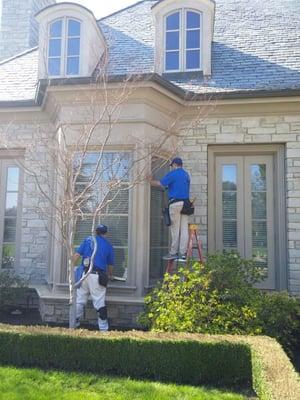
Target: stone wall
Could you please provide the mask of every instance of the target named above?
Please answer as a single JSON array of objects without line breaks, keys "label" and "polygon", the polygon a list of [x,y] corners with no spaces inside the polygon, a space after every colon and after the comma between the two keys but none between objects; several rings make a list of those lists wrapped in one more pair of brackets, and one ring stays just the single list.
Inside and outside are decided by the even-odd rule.
[{"label": "stone wall", "polygon": [[[107,300],[109,324],[111,328],[125,329],[130,328],[132,329],[137,328],[141,328],[137,322],[137,317],[143,310],[143,305],[123,303],[122,300],[118,303]],[[69,319],[69,311],[68,300],[65,298],[61,299],[49,298],[50,299],[40,298],[39,309],[43,322],[50,323],[67,324]],[[85,310],[84,318],[81,320],[82,325],[96,325],[98,316],[90,300]]]},{"label": "stone wall", "polygon": [[[44,283],[48,280],[51,256],[51,242],[52,238],[49,232],[51,225],[51,216],[52,212],[46,199],[41,193],[38,187],[36,177],[31,174],[35,173],[38,178],[38,182],[42,182],[42,176],[48,176],[47,182],[44,187],[45,191],[49,194],[53,183],[51,173],[46,175],[47,169],[51,169],[51,164],[47,157],[47,148],[44,143],[44,139],[49,135],[54,128],[51,124],[36,121],[35,123],[22,124],[16,123],[9,126],[0,126],[1,133],[5,132],[7,136],[1,134],[1,141],[9,143],[9,147],[15,149],[22,154],[18,159],[23,181],[19,191],[21,209],[20,216],[20,252],[16,259],[15,268],[17,274],[26,280],[29,284]],[[9,150],[6,154],[2,149],[1,156],[4,159],[10,156]],[[16,159],[12,158],[12,162],[17,163]]]},{"label": "stone wall", "polygon": [[194,222],[201,224],[201,230],[200,234],[204,247],[207,248],[207,234],[208,230],[207,211],[208,159],[208,146],[219,144],[260,144],[281,143],[285,145],[285,165],[287,221],[288,277],[289,291],[300,296],[300,113],[299,115],[269,116],[207,118],[201,125],[185,136],[182,148],[182,155],[185,161],[185,168],[192,173],[192,195],[197,197]]},{"label": "stone wall", "polygon": [[51,4],[56,3],[56,0],[2,0],[0,6],[2,9],[0,14],[1,18],[0,35],[0,61],[11,57],[37,45],[38,43],[38,24],[34,16],[38,11]]}]

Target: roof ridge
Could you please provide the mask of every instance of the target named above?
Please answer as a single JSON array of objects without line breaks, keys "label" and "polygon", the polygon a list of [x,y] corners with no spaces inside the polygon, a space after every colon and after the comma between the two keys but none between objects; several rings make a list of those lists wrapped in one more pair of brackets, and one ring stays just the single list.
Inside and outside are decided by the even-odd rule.
[{"label": "roof ridge", "polygon": [[4,60],[0,61],[0,65],[2,65],[9,62],[13,60],[21,57],[32,52],[37,49],[38,49],[38,46],[34,46],[36,47],[33,47],[24,51]]},{"label": "roof ridge", "polygon": [[96,20],[98,21],[96,22],[100,22],[108,18],[126,10],[136,6],[144,2],[149,1],[153,2],[158,0],[139,0],[137,2],[126,7],[116,11],[106,16]]}]

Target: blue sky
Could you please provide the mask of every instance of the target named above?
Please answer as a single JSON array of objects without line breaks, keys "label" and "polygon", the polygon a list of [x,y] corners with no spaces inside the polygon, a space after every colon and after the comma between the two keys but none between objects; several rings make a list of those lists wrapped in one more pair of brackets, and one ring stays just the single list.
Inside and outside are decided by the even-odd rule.
[{"label": "blue sky", "polygon": [[[121,9],[138,2],[140,0],[73,0],[72,2],[80,4],[90,9],[94,14],[97,19],[101,18],[105,16]],[[67,0],[57,0],[58,3],[62,2]]]}]

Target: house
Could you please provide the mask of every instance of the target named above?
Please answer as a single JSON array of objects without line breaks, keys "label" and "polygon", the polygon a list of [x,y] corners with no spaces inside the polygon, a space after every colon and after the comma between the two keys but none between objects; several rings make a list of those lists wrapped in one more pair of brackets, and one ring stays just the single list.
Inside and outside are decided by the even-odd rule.
[{"label": "house", "polygon": [[[243,257],[254,257],[266,274],[261,288],[271,290],[288,290],[292,295],[300,296],[300,3],[293,0],[144,0],[97,21],[91,11],[75,3],[57,3],[53,0],[20,0],[13,2],[2,2],[0,41],[0,116],[1,137],[8,136],[9,147],[0,145],[0,196],[2,204],[0,218],[0,255],[2,269],[13,269],[37,289],[41,314],[45,321],[61,322],[67,319],[67,297],[66,267],[61,246],[53,237],[52,210],[42,215],[36,211],[40,194],[34,179],[21,168],[19,163],[35,168],[27,150],[32,145],[40,159],[45,159],[47,149],[36,144],[37,127],[50,136],[64,125],[75,131],[89,123],[89,94],[93,92],[98,103],[97,86],[94,79],[100,61],[107,52],[108,90],[119,87],[127,76],[138,76],[135,89],[123,108],[116,125],[114,137],[106,149],[107,157],[117,154],[130,154],[133,158],[141,153],[143,140],[155,140],[167,130],[167,122],[174,111],[182,114],[181,128],[182,136],[178,151],[191,175],[192,195],[196,197],[196,209],[192,221],[199,224],[203,247],[210,252],[225,249],[238,250]],[[111,238],[117,253],[116,274],[124,280],[111,283],[108,292],[109,315],[114,326],[135,326],[136,314],[143,308],[143,297],[153,282],[162,276],[164,266],[161,258],[167,247],[168,234],[161,221],[162,194],[151,189],[146,182],[141,182],[123,194],[121,211],[116,207],[101,218],[110,227]],[[88,232],[90,221],[84,221],[77,228],[77,238],[83,238]],[[208,110],[198,125],[191,125],[201,106]],[[99,152],[103,138],[99,126],[99,143],[95,141],[91,154]],[[96,316],[89,310],[85,318],[92,319]],[[144,159],[145,167],[151,164],[149,157]]]}]

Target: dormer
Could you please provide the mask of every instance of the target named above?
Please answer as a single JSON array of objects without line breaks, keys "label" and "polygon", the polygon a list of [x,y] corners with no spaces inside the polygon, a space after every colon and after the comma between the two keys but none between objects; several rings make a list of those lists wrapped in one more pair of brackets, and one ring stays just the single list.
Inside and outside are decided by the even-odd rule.
[{"label": "dormer", "polygon": [[39,78],[65,78],[91,76],[105,50],[105,41],[100,29],[92,12],[86,8],[78,4],[64,2],[52,5],[45,8],[35,16],[39,24]]},{"label": "dormer", "polygon": [[214,0],[162,0],[153,6],[152,10],[155,23],[155,71],[160,74],[196,72],[199,71],[205,76],[211,76],[211,54],[214,26],[215,4]]}]

